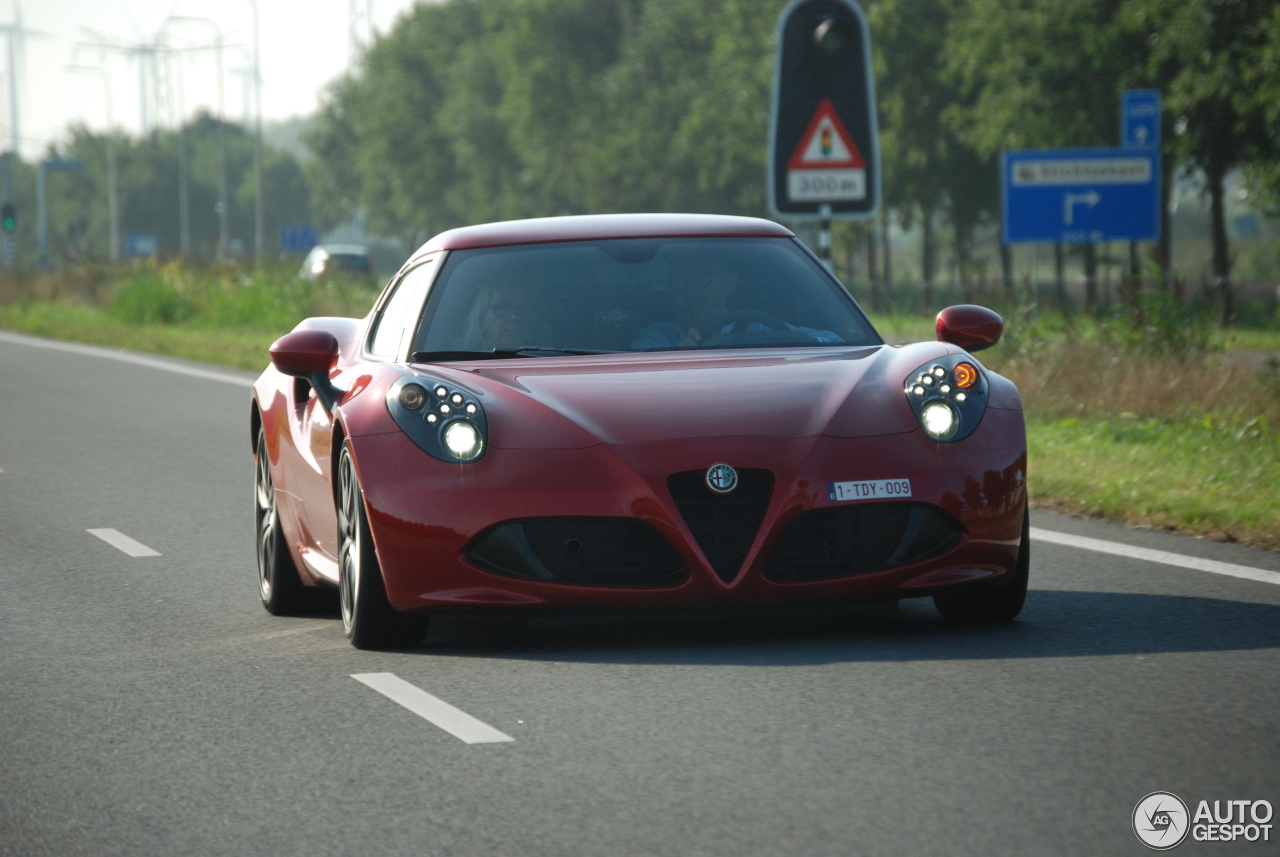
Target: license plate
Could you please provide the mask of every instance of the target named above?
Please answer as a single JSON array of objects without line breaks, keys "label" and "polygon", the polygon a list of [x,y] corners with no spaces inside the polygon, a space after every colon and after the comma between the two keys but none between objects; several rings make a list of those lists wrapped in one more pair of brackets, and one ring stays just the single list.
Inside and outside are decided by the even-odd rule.
[{"label": "license plate", "polygon": [[841,482],[829,483],[829,500],[834,501],[847,501],[908,498],[912,496],[911,485],[909,479],[890,479],[886,480]]}]

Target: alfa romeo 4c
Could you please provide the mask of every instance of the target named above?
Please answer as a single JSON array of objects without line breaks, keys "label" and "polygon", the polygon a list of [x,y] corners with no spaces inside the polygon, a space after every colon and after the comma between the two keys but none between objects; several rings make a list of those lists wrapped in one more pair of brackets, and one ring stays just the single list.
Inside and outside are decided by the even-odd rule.
[{"label": "alfa romeo 4c", "polygon": [[1000,316],[977,306],[952,306],[938,316],[936,342],[887,346],[847,291],[787,228],[759,219],[691,215],[613,215],[515,221],[450,230],[426,242],[390,281],[366,318],[308,318],[270,347],[271,363],[253,389],[249,429],[256,461],[255,510],[260,597],[275,615],[300,609],[310,587],[337,587],[345,633],[357,648],[410,645],[422,639],[433,613],[497,611],[520,613],[696,608],[710,610],[931,597],[948,621],[1000,621],[1015,618],[1024,603],[1029,569],[1024,418],[1017,388],[972,356],[1002,335]]}]

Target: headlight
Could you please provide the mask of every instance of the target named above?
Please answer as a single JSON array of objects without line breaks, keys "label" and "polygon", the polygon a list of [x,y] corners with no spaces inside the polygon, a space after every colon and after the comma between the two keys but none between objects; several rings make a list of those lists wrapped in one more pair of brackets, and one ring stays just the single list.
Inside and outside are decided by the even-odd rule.
[{"label": "headlight", "polygon": [[925,431],[932,437],[939,440],[946,440],[954,433],[959,423],[958,415],[952,406],[941,400],[935,400],[924,406],[921,413],[921,422]]},{"label": "headlight", "polygon": [[904,392],[926,435],[938,443],[961,441],[976,429],[985,411],[988,387],[985,375],[971,358],[963,354],[956,354],[932,362],[918,368],[905,379]]},{"label": "headlight", "polygon": [[454,464],[474,462],[483,457],[487,443],[487,424],[483,408],[476,393],[448,382],[414,373],[402,376],[388,390],[386,398],[387,407],[397,424],[420,449],[437,459]]},{"label": "headlight", "polygon": [[421,385],[410,383],[401,387],[399,395],[399,401],[403,406],[412,411],[418,411],[426,402],[427,396],[426,391]]},{"label": "headlight", "polygon": [[459,460],[468,461],[477,457],[483,449],[483,440],[477,427],[468,420],[453,420],[445,426],[442,432],[445,448]]}]

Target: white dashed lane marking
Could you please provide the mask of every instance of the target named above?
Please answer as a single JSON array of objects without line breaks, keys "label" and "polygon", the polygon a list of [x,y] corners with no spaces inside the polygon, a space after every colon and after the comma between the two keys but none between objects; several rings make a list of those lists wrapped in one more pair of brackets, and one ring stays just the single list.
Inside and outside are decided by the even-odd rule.
[{"label": "white dashed lane marking", "polygon": [[86,531],[132,557],[162,556],[160,553],[112,528],[100,528],[98,529],[87,529]]},{"label": "white dashed lane marking", "polygon": [[513,742],[513,738],[391,673],[371,673],[367,674],[353,674],[352,677],[452,735],[469,744]]},{"label": "white dashed lane marking", "polygon": [[1158,550],[1137,547],[1115,542],[1084,537],[1032,527],[1030,531],[1031,537],[1036,540],[1097,552],[1255,581],[1280,585],[1280,572],[1272,571]]}]

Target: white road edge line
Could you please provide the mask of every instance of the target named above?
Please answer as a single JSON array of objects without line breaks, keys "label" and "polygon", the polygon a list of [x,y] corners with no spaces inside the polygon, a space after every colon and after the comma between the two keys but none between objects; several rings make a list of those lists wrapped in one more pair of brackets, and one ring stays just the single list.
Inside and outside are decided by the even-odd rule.
[{"label": "white road edge line", "polygon": [[[253,381],[248,379],[215,371],[186,366],[125,351],[95,346],[49,340],[0,331],[0,342],[22,345],[118,361],[188,376],[246,387],[252,387]],[[264,367],[267,362],[264,357]]]},{"label": "white road edge line", "polygon": [[466,713],[391,673],[351,674],[350,676],[468,744],[512,742],[516,740]]},{"label": "white road edge line", "polygon": [[1030,531],[1031,537],[1036,540],[1098,552],[1244,579],[1280,585],[1280,573],[1267,570],[1151,549],[1137,547],[1115,542],[1079,536],[1032,527]]},{"label": "white road edge line", "polygon": [[100,528],[98,529],[87,529],[86,531],[132,557],[162,556],[160,553],[112,528]]}]

